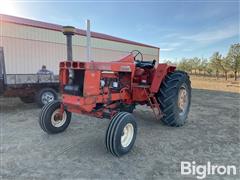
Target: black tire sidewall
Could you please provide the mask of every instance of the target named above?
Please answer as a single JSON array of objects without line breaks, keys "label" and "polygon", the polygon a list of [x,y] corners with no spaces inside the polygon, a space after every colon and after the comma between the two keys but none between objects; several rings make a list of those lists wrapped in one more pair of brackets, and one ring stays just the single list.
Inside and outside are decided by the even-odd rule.
[{"label": "black tire sidewall", "polygon": [[[115,152],[117,149],[117,154],[120,156],[125,154],[129,152],[132,148],[135,142],[137,133],[137,124],[134,118],[131,114],[127,114],[127,116],[125,116],[123,120],[119,122],[119,123],[116,127],[114,135],[114,146]],[[123,131],[124,127],[129,123],[132,124],[134,129],[134,132],[133,137],[131,142],[127,147],[123,147],[121,143],[121,138]]]},{"label": "black tire sidewall", "polygon": [[[166,125],[168,125],[176,127],[184,125],[187,119],[190,110],[191,100],[191,83],[189,77],[185,72],[177,70],[167,75],[167,76],[161,86],[159,91],[160,95],[158,93],[159,99],[162,104],[161,108],[164,114],[163,121]],[[178,104],[179,92],[182,86],[184,86],[187,92],[188,98],[188,104],[186,108],[187,108],[184,114],[180,116],[180,110]]]},{"label": "black tire sidewall", "polygon": [[119,117],[123,116],[126,112],[119,112],[121,113],[116,113],[111,120],[108,126],[105,137],[105,141],[107,150],[110,150],[111,137],[112,137],[113,130],[117,121]]},{"label": "black tire sidewall", "polygon": [[53,126],[51,122],[51,117],[54,111],[60,108],[60,102],[54,102],[53,104],[48,107],[47,107],[44,109],[45,111],[43,116],[42,117],[43,119],[41,120],[45,122],[43,123],[42,123],[44,127],[47,131],[47,132],[54,133],[58,133],[63,131],[69,126],[71,119],[71,113],[65,110],[66,114],[67,118],[66,116],[66,120],[65,122],[62,126],[58,127]]}]

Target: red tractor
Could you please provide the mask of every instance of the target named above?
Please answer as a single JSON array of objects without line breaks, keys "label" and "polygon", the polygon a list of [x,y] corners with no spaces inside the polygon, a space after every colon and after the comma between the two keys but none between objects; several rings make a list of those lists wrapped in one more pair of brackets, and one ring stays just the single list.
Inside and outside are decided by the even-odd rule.
[{"label": "red tractor", "polygon": [[[155,64],[156,60],[150,61],[143,61],[141,52],[135,50],[127,56],[117,61],[107,62],[84,62],[72,60],[72,50],[71,37],[74,33],[74,29],[65,26],[64,33],[67,37],[68,61],[60,62],[60,73],[59,77],[60,81],[61,101],[53,101],[43,107],[40,114],[39,123],[42,129],[48,133],[59,133],[65,130],[68,126],[71,120],[72,113],[84,114],[100,118],[107,118],[111,119],[106,132],[105,141],[107,150],[116,156],[121,156],[129,152],[132,148],[136,139],[137,127],[137,123],[135,118],[132,113],[136,105],[146,105],[152,108],[154,114],[157,119],[161,119],[167,125],[176,127],[181,126],[185,123],[189,112],[191,97],[191,83],[186,72],[176,70],[176,67],[165,64]],[[136,57],[141,57],[140,60]]]}]

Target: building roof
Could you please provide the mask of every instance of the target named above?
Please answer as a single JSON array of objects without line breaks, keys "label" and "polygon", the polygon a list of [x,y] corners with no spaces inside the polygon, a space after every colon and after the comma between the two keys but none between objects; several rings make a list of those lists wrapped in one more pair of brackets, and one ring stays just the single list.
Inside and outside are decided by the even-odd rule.
[{"label": "building roof", "polygon": [[[28,19],[19,17],[1,14],[0,15],[0,20],[6,22],[8,22],[18,24],[34,27],[41,28],[58,31],[62,31],[62,26],[60,25],[44,22]],[[128,40],[112,36],[101,33],[93,32],[91,32],[91,37],[107,40],[130,44],[135,45],[146,47],[155,48],[159,49],[160,48],[156,47],[149,45],[144,44]],[[84,36],[86,36],[86,31],[81,29],[76,28],[76,34]]]}]

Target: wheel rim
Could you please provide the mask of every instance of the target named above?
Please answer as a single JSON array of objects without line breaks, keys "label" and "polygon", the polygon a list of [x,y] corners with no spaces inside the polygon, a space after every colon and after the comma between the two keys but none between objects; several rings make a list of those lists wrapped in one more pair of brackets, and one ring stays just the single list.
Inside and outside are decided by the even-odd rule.
[{"label": "wheel rim", "polygon": [[188,106],[188,93],[185,86],[183,84],[179,90],[178,99],[178,106],[180,111],[179,115],[184,115],[186,113]]},{"label": "wheel rim", "polygon": [[53,126],[58,128],[59,127],[63,126],[65,124],[67,117],[67,115],[65,111],[64,112],[62,116],[62,118],[59,114],[60,109],[58,109],[54,111],[51,117],[51,123]]},{"label": "wheel rim", "polygon": [[48,103],[53,101],[55,98],[53,93],[51,92],[44,92],[42,95],[42,99],[41,97],[42,102],[44,105]]},{"label": "wheel rim", "polygon": [[121,138],[121,145],[124,147],[130,146],[129,145],[131,142],[133,138],[134,133],[134,129],[132,124],[130,123],[126,124],[126,125],[123,130]]}]

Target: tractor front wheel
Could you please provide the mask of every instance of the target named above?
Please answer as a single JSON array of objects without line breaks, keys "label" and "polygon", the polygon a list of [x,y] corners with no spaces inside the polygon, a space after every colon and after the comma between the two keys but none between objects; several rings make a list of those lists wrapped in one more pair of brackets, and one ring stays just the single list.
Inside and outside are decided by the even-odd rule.
[{"label": "tractor front wheel", "polygon": [[157,98],[160,104],[160,107],[164,115],[162,119],[163,122],[168,125],[176,127],[181,126],[186,122],[190,107],[191,99],[191,83],[189,79],[189,77],[187,73],[182,71],[174,71],[166,76],[160,87],[160,89],[157,95]]},{"label": "tractor front wheel", "polygon": [[132,148],[134,144],[136,137],[137,129],[137,125],[134,117],[132,114],[125,112],[119,112],[114,116],[109,124],[106,134],[105,141],[107,150],[109,151],[115,156],[119,157],[123,155],[128,153]]},{"label": "tractor front wheel", "polygon": [[58,101],[52,101],[44,106],[41,111],[39,119],[39,123],[41,128],[46,132],[50,134],[59,133],[64,131],[68,126],[71,120],[71,112],[69,112],[65,110],[62,115],[61,113],[60,115],[60,109],[61,103]]}]

